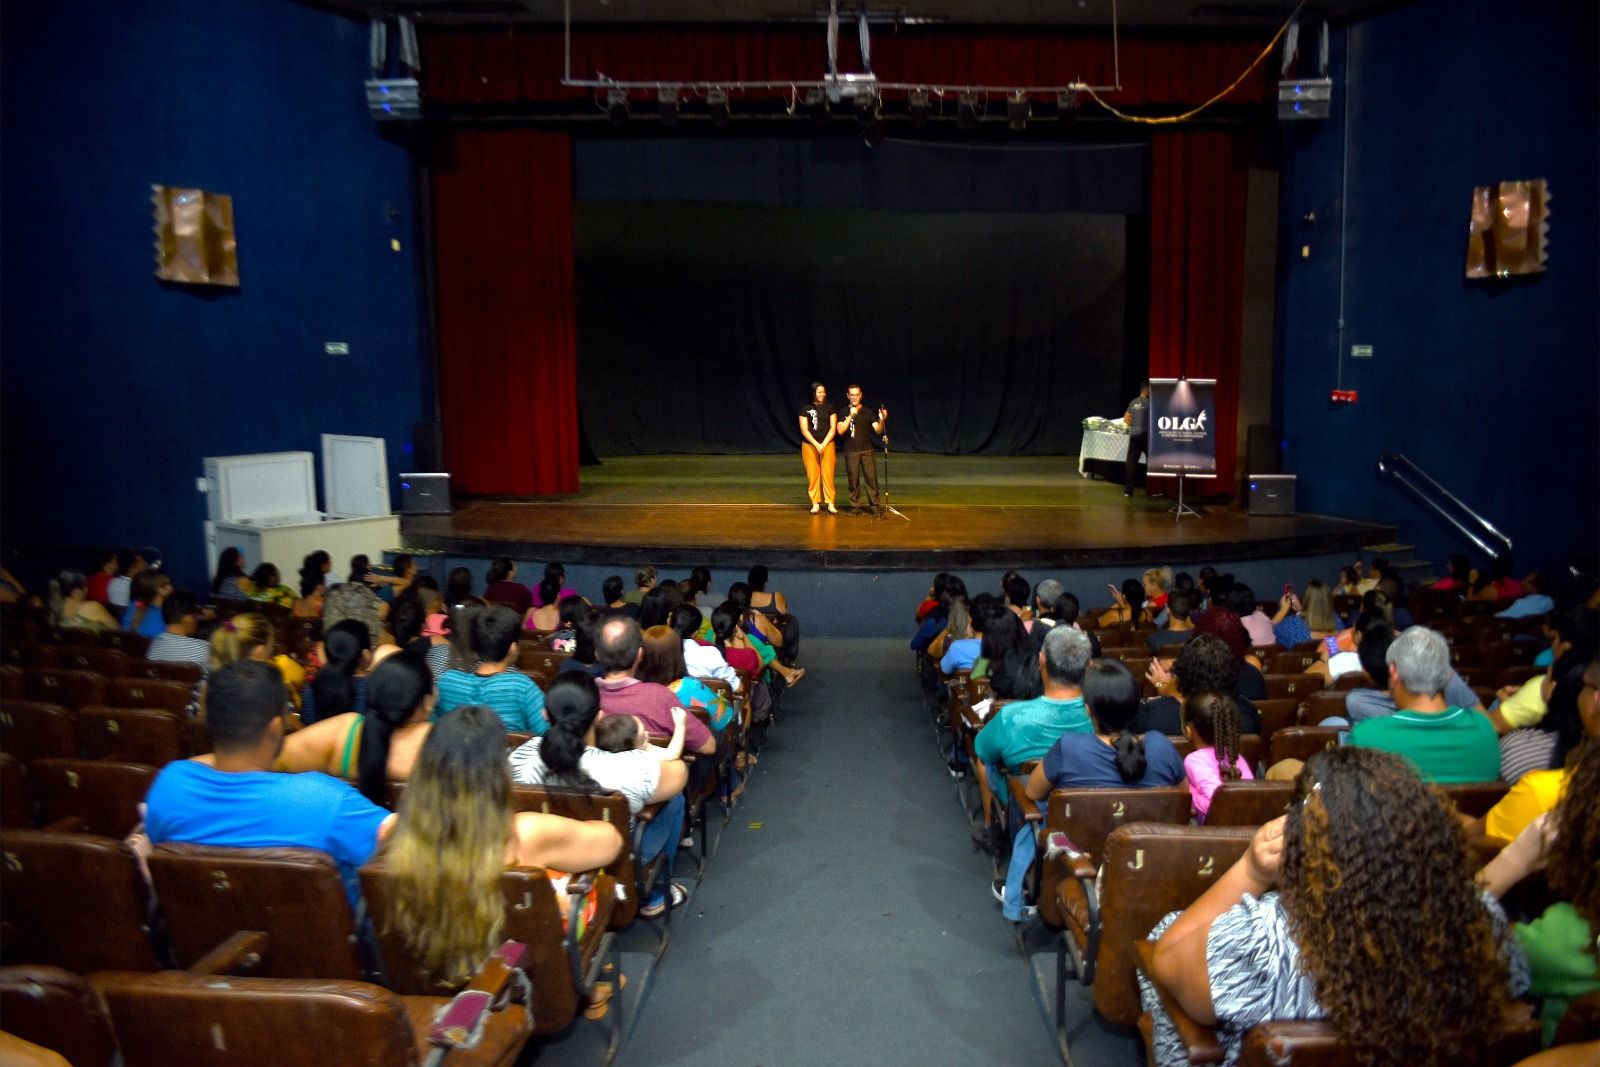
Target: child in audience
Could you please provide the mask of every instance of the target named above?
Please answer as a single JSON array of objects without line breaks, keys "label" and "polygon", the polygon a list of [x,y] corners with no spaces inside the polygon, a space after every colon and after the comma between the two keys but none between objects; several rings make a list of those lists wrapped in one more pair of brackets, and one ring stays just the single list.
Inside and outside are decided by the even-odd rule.
[{"label": "child in audience", "polygon": [[[595,747],[608,752],[617,753],[650,749],[650,739],[643,721],[635,716],[625,715],[604,716],[597,721],[595,727]],[[657,757],[663,760],[680,759],[684,741],[683,716],[674,713],[674,735],[667,745],[653,750]]]},{"label": "child in audience", "polygon": [[1249,764],[1239,754],[1239,720],[1237,704],[1227,695],[1215,692],[1204,692],[1189,698],[1184,707],[1184,734],[1195,747],[1184,759],[1184,767],[1198,822],[1203,825],[1215,790],[1225,781],[1251,780],[1254,776]]}]

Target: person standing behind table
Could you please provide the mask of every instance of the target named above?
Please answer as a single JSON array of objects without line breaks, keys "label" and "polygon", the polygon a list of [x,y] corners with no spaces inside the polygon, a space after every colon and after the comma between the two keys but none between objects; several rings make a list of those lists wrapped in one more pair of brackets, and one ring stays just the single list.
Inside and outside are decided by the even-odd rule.
[{"label": "person standing behind table", "polygon": [[813,382],[811,388],[811,401],[799,411],[798,422],[802,439],[802,457],[807,477],[807,488],[811,514],[819,513],[820,503],[825,501],[829,514],[836,514],[834,485],[835,457],[834,441],[837,430],[837,412],[827,401],[826,386]]},{"label": "person standing behind table", "polygon": [[888,412],[884,406],[878,406],[875,419],[864,405],[863,394],[860,385],[852,384],[847,389],[848,413],[838,424],[838,435],[843,444],[851,513],[860,512],[861,482],[865,482],[868,510],[874,514],[881,508],[881,497],[878,484],[875,446],[886,430]]},{"label": "person standing behind table", "polygon": [[1146,381],[1141,386],[1139,395],[1130,402],[1122,420],[1128,427],[1128,443],[1124,474],[1124,497],[1131,497],[1137,473],[1139,455],[1148,448],[1148,414],[1150,387]]}]

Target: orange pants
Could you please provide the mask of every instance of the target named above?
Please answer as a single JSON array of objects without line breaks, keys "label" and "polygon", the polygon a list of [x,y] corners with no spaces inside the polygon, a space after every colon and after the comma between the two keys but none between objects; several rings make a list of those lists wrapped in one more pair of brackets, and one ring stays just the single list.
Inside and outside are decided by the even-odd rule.
[{"label": "orange pants", "polygon": [[807,489],[811,504],[825,503],[832,506],[835,500],[835,476],[836,454],[834,442],[830,442],[819,452],[808,444],[802,445],[802,457],[807,477]]}]

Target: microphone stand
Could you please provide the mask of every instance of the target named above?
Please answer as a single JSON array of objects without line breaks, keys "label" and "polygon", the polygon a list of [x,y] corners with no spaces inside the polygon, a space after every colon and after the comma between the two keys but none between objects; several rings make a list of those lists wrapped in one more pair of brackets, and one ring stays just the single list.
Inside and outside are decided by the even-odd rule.
[{"label": "microphone stand", "polygon": [[882,502],[882,507],[879,518],[884,513],[895,515],[905,521],[910,522],[910,518],[897,509],[893,507],[890,501],[889,474],[889,436],[886,431],[882,434],[884,466],[881,492]]}]

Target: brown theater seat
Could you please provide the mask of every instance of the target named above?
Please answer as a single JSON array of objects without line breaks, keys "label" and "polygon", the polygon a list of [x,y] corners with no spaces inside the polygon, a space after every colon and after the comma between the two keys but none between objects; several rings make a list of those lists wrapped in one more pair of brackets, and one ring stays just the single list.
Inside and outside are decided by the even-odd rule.
[{"label": "brown theater seat", "polygon": [[0,827],[15,828],[30,828],[34,827],[33,804],[25,764],[20,760],[4,752],[0,752]]},{"label": "brown theater seat", "polygon": [[40,759],[29,764],[29,775],[35,799],[40,808],[43,824],[47,826],[66,818],[80,819],[88,832],[116,838],[128,835],[141,822],[138,810],[158,772],[156,767],[137,763],[103,760],[64,759]]},{"label": "brown theater seat", "polygon": [[362,962],[353,915],[337,865],[327,853],[305,848],[222,848],[169,842],[156,846],[147,860],[151,877],[179,967],[190,967],[238,931],[266,932],[271,942],[254,975],[260,977],[364,980],[368,973]]},{"label": "brown theater seat", "polygon": [[0,701],[0,749],[25,762],[41,758],[71,758],[77,755],[76,721],[72,713],[65,705],[35,701],[5,699]]},{"label": "brown theater seat", "polygon": [[663,862],[660,858],[643,868],[636,862],[637,828],[630,833],[629,808],[626,798],[615,792],[589,793],[552,786],[513,785],[512,798],[514,810],[548,813],[585,821],[608,821],[622,832],[629,845],[618,859],[600,872],[613,878],[618,886],[619,897],[611,921],[613,930],[625,927],[636,917],[644,895],[657,877]]},{"label": "brown theater seat", "polygon": [[6,1032],[61,1055],[74,1067],[110,1067],[121,1064],[111,1020],[103,1001],[85,978],[58,967],[25,965],[0,968],[0,1014]]},{"label": "brown theater seat", "polygon": [[519,653],[518,669],[534,678],[541,688],[546,688],[556,676],[562,664],[570,658],[569,654],[555,652],[545,648],[524,646]]},{"label": "brown theater seat", "polygon": [[1320,675],[1303,674],[1268,674],[1264,676],[1270,698],[1278,699],[1287,698],[1298,700],[1304,700],[1311,694],[1324,688],[1324,680]]},{"label": "brown theater seat", "polygon": [[1336,690],[1347,692],[1356,689],[1367,689],[1378,688],[1373,679],[1364,671],[1359,671],[1344,674],[1334,681],[1331,687]]},{"label": "brown theater seat", "polygon": [[[534,1033],[549,1034],[563,1030],[574,1018],[605,965],[616,965],[614,934],[609,931],[610,913],[615,904],[615,881],[602,874],[594,882],[599,908],[581,943],[566,936],[562,914],[573,902],[555,895],[548,875],[542,868],[510,868],[501,877],[501,891],[505,904],[504,937],[529,947],[524,969],[532,980]],[[399,933],[388,930],[393,879],[380,861],[361,868],[362,888],[385,967],[388,988],[405,995],[428,995],[437,992],[428,974]],[[620,1011],[611,1011],[613,1035],[619,1038]]]},{"label": "brown theater seat", "polygon": [[151,639],[141,634],[129,631],[110,631],[100,635],[99,643],[104,647],[120,650],[135,660],[143,658],[148,650]]},{"label": "brown theater seat", "polygon": [[74,710],[83,706],[107,703],[107,681],[105,676],[89,671],[48,668],[32,668],[25,671],[25,683],[28,699],[38,701],[58,704]]},{"label": "brown theater seat", "polygon": [[198,683],[204,675],[203,669],[197,663],[183,662],[164,662],[139,659],[131,661],[123,674],[128,677],[181,682],[192,686]]},{"label": "brown theater seat", "polygon": [[2,664],[0,668],[0,699],[13,700],[27,700],[26,676],[24,669],[13,664]]},{"label": "brown theater seat", "polygon": [[57,666],[58,646],[35,642],[5,642],[0,648],[3,653],[3,661],[7,664],[15,665],[24,668],[53,668]]},{"label": "brown theater seat", "polygon": [[[433,1052],[426,1040],[435,1012],[451,1002],[444,997],[404,997],[365,982],[224,977],[173,971],[145,974],[105,971],[90,977],[110,1012],[127,1067],[278,1067],[282,1065],[338,1064],[342,1067],[412,1067]],[[476,1049],[452,1049],[440,1062],[444,1067],[511,1067],[531,1033],[526,1011],[517,1004],[489,1013]]]},{"label": "brown theater seat", "polygon": [[88,834],[9,829],[0,834],[4,865],[0,880],[0,923],[3,927],[6,962],[48,964],[83,973],[98,969],[155,970],[160,962],[151,934],[148,891],[133,852],[119,840]]},{"label": "brown theater seat", "polygon": [[1268,766],[1289,758],[1305,761],[1318,752],[1338,744],[1338,735],[1348,728],[1340,727],[1297,726],[1283,729],[1274,735],[1267,758]]},{"label": "brown theater seat", "polygon": [[1485,816],[1506,794],[1510,787],[1503,780],[1477,783],[1457,783],[1434,785],[1435,789],[1449,798],[1461,814],[1474,818]]},{"label": "brown theater seat", "polygon": [[1305,725],[1316,726],[1329,717],[1345,717],[1349,690],[1331,689],[1312,694],[1307,700],[1304,706],[1303,719]]},{"label": "brown theater seat", "polygon": [[1268,744],[1273,733],[1282,728],[1299,724],[1301,702],[1293,698],[1279,698],[1252,701],[1260,718],[1260,735],[1264,745]]},{"label": "brown theater seat", "polygon": [[[1130,1026],[1138,1022],[1141,1012],[1134,955],[1135,946],[1166,913],[1186,908],[1245,853],[1254,834],[1253,828],[1132,824],[1115,830],[1106,841],[1099,885],[1088,885],[1091,921],[1081,927],[1073,923],[1061,932],[1057,950],[1056,1024],[1059,1036],[1065,1033],[1065,987],[1070,978],[1092,985],[1095,1008],[1109,1021]],[[1074,883],[1062,882],[1064,893]]]},{"label": "brown theater seat", "polygon": [[180,716],[164,709],[152,708],[125,708],[90,706],[79,710],[77,717],[78,750],[86,758],[123,760],[158,767],[188,756],[185,725]]},{"label": "brown theater seat", "polygon": [[130,659],[127,654],[115,649],[92,646],[64,647],[57,650],[54,666],[61,669],[83,670],[96,672],[108,678],[114,678],[124,675]]},{"label": "brown theater seat", "polygon": [[1213,794],[1205,825],[1217,827],[1233,826],[1254,827],[1259,826],[1283,814],[1293,792],[1293,782],[1263,781],[1224,782]]},{"label": "brown theater seat", "polygon": [[192,699],[193,687],[190,683],[142,678],[118,678],[111,681],[109,699],[93,702],[124,708],[161,708],[181,716],[185,715]]}]

